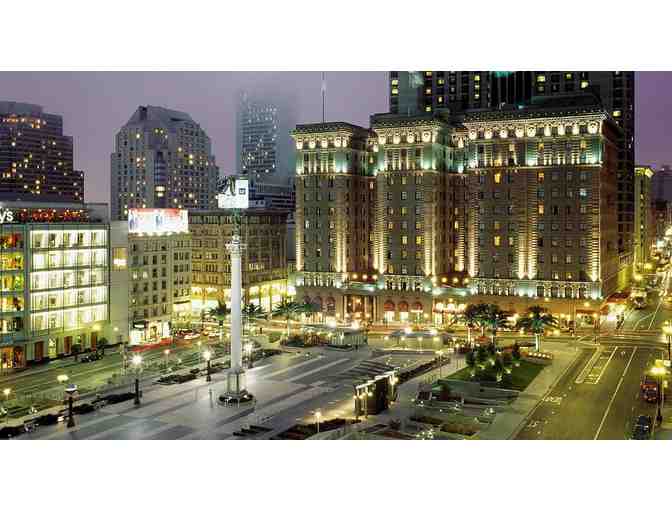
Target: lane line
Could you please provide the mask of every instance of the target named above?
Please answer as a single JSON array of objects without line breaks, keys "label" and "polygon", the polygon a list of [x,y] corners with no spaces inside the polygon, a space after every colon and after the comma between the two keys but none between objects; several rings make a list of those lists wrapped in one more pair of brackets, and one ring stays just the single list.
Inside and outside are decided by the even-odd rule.
[{"label": "lane line", "polygon": [[594,440],[597,440],[602,429],[612,405],[625,377],[625,375],[634,357],[637,347],[635,347],[625,368],[622,375],[609,403],[594,437]]},{"label": "lane line", "polygon": [[604,349],[601,345],[598,346],[593,354],[579,374],[575,380],[575,384],[579,384],[583,383],[596,363]]},{"label": "lane line", "polygon": [[319,361],[322,357],[317,357],[304,361],[300,362],[285,368],[272,372],[268,374],[260,374],[260,378],[261,377],[265,379],[287,372],[314,362]]},{"label": "lane line", "polygon": [[661,307],[663,301],[660,297],[659,300],[658,305],[654,313],[654,315],[649,325],[648,329],[651,330],[654,322],[659,311]]},{"label": "lane line", "polygon": [[600,372],[597,378],[593,384],[598,384],[607,367],[613,358],[615,354],[618,349],[617,347],[614,347],[613,351]]}]

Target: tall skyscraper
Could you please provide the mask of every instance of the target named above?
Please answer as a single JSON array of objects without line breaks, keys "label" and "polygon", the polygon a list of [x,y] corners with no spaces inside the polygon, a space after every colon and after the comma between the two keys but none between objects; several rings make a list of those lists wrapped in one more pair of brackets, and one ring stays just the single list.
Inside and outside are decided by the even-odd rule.
[{"label": "tall skyscraper", "polygon": [[0,200],[11,200],[59,202],[84,202],[84,179],[83,172],[75,170],[73,164],[73,138],[63,134],[63,118],[58,115],[44,113],[43,108],[38,105],[4,101],[0,101]]},{"label": "tall skyscraper", "polygon": [[244,91],[240,93],[237,114],[237,174],[270,182],[287,184],[293,179],[294,157],[293,144],[289,133],[296,126],[296,109],[292,98],[280,95],[276,92],[265,93]]},{"label": "tall skyscraper", "polygon": [[672,168],[668,165],[662,165],[660,169],[656,170],[653,175],[651,185],[652,200],[657,200],[672,201]]},{"label": "tall skyscraper", "polygon": [[115,151],[111,156],[111,211],[113,220],[127,220],[128,208],[179,208],[191,210],[216,208],[216,197],[219,174],[211,148],[210,139],[202,128],[186,113],[155,106],[140,106],[116,136]]},{"label": "tall skyscraper", "polygon": [[422,71],[404,72],[392,71],[389,78],[390,112],[404,115],[448,109],[453,113],[476,109],[497,110],[507,105],[519,106],[532,104],[539,98],[583,91],[598,96],[604,109],[622,130],[618,137],[618,246],[622,264],[631,264],[633,260],[634,198],[635,127],[634,72],[608,71],[523,71],[512,72],[492,71]]},{"label": "tall skyscraper", "polygon": [[650,249],[653,238],[651,230],[652,203],[651,196],[651,185],[654,172],[652,168],[647,166],[637,166],[635,169],[635,207],[634,216],[635,220],[634,239],[634,248],[635,268],[640,271],[643,270],[643,265],[649,262]]}]

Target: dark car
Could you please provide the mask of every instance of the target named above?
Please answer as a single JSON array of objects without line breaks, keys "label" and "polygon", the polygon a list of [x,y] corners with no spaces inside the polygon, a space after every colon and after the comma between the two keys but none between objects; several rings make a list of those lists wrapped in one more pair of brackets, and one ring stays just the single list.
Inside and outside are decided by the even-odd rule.
[{"label": "dark car", "polygon": [[83,363],[93,362],[101,359],[102,356],[97,352],[92,352],[81,356],[80,361]]},{"label": "dark car", "polygon": [[656,389],[648,388],[642,392],[643,399],[647,402],[650,403],[656,403],[658,399],[658,393]]},{"label": "dark car", "polygon": [[632,437],[636,440],[646,440],[650,438],[652,432],[653,420],[651,416],[644,415],[640,415],[637,419],[633,428]]}]

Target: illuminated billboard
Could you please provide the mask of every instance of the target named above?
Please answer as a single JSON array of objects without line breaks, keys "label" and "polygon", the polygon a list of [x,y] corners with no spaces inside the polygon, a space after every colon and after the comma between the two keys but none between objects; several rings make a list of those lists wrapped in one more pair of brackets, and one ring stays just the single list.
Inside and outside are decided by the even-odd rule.
[{"label": "illuminated billboard", "polygon": [[187,210],[180,209],[138,208],[131,208],[128,213],[128,222],[129,234],[134,234],[157,235],[172,233],[188,233],[188,214]]},{"label": "illuminated billboard", "polygon": [[225,177],[223,189],[221,193],[217,195],[218,203],[218,207],[224,209],[247,209],[249,206],[249,188],[247,179],[237,179],[233,176]]}]

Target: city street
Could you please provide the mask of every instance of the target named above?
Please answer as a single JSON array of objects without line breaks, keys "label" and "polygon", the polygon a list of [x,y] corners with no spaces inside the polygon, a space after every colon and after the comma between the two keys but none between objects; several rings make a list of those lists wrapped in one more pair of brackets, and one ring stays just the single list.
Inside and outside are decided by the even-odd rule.
[{"label": "city street", "polygon": [[603,345],[597,348],[585,348],[568,372],[563,375],[550,393],[531,414],[523,430],[517,435],[516,439],[626,439],[634,420],[640,414],[655,415],[655,404],[645,404],[640,398],[639,385],[646,369],[662,352],[656,348]]}]

